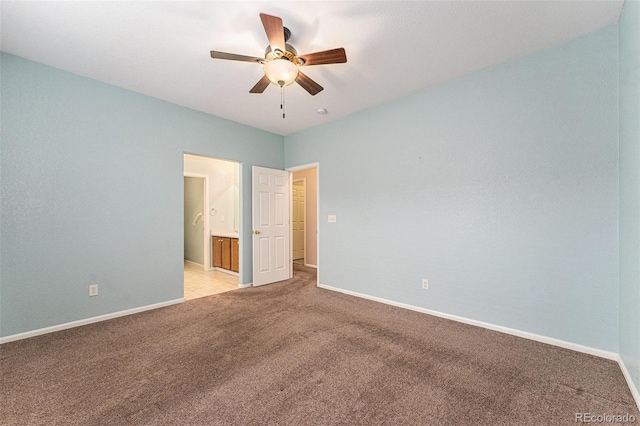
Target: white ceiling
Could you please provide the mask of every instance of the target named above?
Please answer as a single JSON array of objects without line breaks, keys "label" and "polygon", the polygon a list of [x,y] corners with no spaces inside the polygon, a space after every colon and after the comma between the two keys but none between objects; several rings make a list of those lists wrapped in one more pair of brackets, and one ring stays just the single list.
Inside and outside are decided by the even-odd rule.
[{"label": "white ceiling", "polygon": [[[2,1],[0,43],[3,51],[137,92],[282,135],[293,133],[449,80],[538,51],[617,22],[624,0],[594,1],[338,1],[256,2],[234,1],[110,1],[104,2]],[[301,54],[341,47],[346,48],[348,63],[305,67],[304,72],[324,87],[324,91],[313,97],[295,84],[285,88],[287,119],[281,117],[279,88],[272,84],[262,95],[250,94],[248,90],[264,75],[259,64],[211,59],[208,51],[215,50],[261,57],[268,42],[259,17],[260,12],[281,17],[293,34],[290,42]],[[328,115],[317,115],[318,108],[327,108]]]}]

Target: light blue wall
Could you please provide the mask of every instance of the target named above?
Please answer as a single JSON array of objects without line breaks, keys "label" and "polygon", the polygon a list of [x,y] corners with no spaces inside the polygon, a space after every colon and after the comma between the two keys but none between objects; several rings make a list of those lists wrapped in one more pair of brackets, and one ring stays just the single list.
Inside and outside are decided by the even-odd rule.
[{"label": "light blue wall", "polygon": [[[637,227],[637,156],[625,167],[626,154],[640,151],[632,136],[621,155],[621,170],[622,212],[618,210],[618,126],[627,124],[624,95],[619,101],[623,116],[618,117],[618,28],[611,27],[547,50],[285,138],[264,132],[8,55],[1,54],[1,121],[0,336],[4,336],[182,297],[182,152],[243,162],[243,230],[251,230],[250,174],[252,164],[274,168],[320,162],[321,280],[325,284],[616,352],[629,349],[625,360],[634,370],[638,364],[637,327],[627,325],[637,318],[638,283],[623,276],[622,293],[618,292],[618,268],[628,264],[630,273],[638,275],[637,238],[618,242],[617,220]],[[244,283],[251,278],[251,235],[246,231],[243,238]],[[637,22],[634,6],[624,6],[628,22],[620,26],[621,43]],[[101,296],[88,298],[87,285],[99,283]],[[430,279],[430,290],[420,290],[420,278]],[[327,214],[337,214],[336,224],[325,223]]]},{"label": "light blue wall", "polygon": [[[285,163],[287,167],[319,161],[320,195],[320,277],[323,284],[616,352],[618,345],[618,29],[613,26],[542,52],[299,133],[285,137]],[[421,290],[422,277],[430,280],[430,290]],[[337,224],[326,223],[328,214],[337,214]]]},{"label": "light blue wall", "polygon": [[[1,231],[0,336],[6,336],[54,325],[183,297],[183,152],[238,161],[243,164],[243,227],[251,231],[251,165],[279,168],[283,166],[283,137],[275,135],[118,88],[6,54],[1,54]],[[242,241],[244,283],[251,280],[251,234],[245,231]],[[87,286],[92,283],[100,284],[100,296],[89,298]]]},{"label": "light blue wall", "polygon": [[620,317],[619,352],[635,384],[636,388],[640,393],[640,2],[626,0],[619,25],[620,57],[620,222]]}]

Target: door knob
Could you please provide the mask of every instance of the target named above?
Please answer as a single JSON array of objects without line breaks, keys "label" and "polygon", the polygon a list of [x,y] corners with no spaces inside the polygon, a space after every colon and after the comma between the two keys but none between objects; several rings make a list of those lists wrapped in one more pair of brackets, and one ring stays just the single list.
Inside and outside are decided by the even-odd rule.
[{"label": "door knob", "polygon": [[259,234],[262,233],[258,230],[255,230],[254,232],[255,234]]}]

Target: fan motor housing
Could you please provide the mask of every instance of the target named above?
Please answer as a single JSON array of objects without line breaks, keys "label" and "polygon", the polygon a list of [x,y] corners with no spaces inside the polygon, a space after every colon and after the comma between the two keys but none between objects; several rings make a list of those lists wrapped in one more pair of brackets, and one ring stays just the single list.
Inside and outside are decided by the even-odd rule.
[{"label": "fan motor housing", "polygon": [[285,42],[285,51],[283,52],[278,49],[274,50],[269,46],[265,49],[265,61],[271,61],[277,59],[285,59],[298,65],[302,65],[303,61],[297,57],[297,52],[295,48],[289,44]]},{"label": "fan motor housing", "polygon": [[283,52],[278,49],[273,50],[269,44],[265,50],[265,61],[271,61],[277,59],[285,59],[297,65],[301,65],[305,62],[303,60],[297,57],[297,50],[291,45],[285,42],[290,39],[291,35],[291,31],[287,28],[283,27],[284,32],[285,46],[285,51]]}]

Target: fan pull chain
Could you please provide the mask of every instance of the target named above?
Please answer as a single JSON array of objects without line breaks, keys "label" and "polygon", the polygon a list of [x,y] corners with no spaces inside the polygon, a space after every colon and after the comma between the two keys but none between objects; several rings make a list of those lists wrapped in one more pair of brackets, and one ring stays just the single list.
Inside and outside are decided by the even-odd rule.
[{"label": "fan pull chain", "polygon": [[285,86],[281,85],[281,104],[280,106],[283,113],[283,119],[285,119],[285,102],[284,87]]}]

